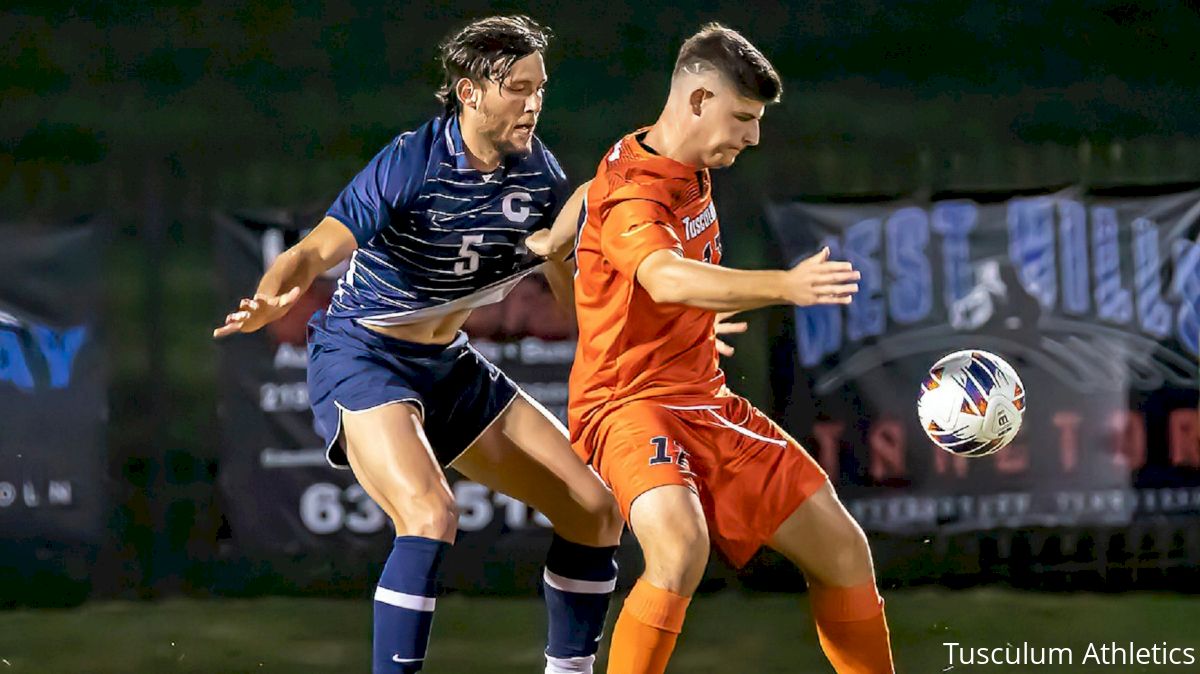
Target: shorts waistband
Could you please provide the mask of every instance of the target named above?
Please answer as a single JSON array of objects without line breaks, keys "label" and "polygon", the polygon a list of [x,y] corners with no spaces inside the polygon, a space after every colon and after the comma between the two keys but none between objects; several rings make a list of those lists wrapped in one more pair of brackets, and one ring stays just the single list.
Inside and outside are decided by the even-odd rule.
[{"label": "shorts waistband", "polygon": [[327,313],[321,312],[313,317],[313,322],[330,332],[336,332],[360,340],[365,346],[411,357],[434,357],[449,352],[461,351],[468,346],[468,335],[460,330],[451,342],[443,344],[433,344],[409,341],[390,336],[367,328],[351,318],[331,317]]}]

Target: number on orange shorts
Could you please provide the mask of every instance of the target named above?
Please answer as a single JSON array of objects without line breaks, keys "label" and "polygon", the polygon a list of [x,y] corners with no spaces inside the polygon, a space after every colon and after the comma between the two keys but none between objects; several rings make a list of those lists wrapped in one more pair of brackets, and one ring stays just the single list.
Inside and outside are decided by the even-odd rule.
[{"label": "number on orange shorts", "polygon": [[[656,436],[650,439],[650,443],[653,447],[654,451],[649,461],[649,465],[653,466],[664,464],[675,463],[685,470],[688,466],[687,453],[681,445],[674,443],[666,436]],[[673,444],[674,446],[675,454],[673,458],[669,450]]]}]

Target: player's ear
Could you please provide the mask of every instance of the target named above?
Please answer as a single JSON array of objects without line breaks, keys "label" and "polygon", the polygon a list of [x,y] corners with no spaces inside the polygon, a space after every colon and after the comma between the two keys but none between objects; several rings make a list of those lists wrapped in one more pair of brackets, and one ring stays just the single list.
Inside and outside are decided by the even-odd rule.
[{"label": "player's ear", "polygon": [[477,108],[481,91],[471,79],[465,77],[459,79],[455,86],[455,94],[464,107]]},{"label": "player's ear", "polygon": [[698,87],[690,93],[689,102],[692,111],[695,116],[700,116],[701,114],[704,102],[713,97],[714,93],[702,87]]}]

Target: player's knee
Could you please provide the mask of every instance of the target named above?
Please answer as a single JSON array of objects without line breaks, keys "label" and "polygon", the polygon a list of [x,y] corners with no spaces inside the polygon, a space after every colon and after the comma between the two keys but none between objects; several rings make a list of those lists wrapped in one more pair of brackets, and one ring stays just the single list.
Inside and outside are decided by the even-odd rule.
[{"label": "player's knee", "polygon": [[694,526],[690,523],[682,523],[669,534],[649,545],[643,544],[646,567],[645,575],[652,584],[678,594],[690,596],[699,585],[707,565],[710,551],[710,543],[706,529],[701,526]]},{"label": "player's knee", "polygon": [[624,525],[623,517],[611,493],[597,482],[594,489],[586,489],[572,494],[568,507],[563,503],[547,512],[557,532],[569,539],[589,545],[600,546],[618,545]]},{"label": "player's knee", "polygon": [[842,586],[852,586],[867,582],[874,578],[873,565],[868,540],[859,526],[849,526],[835,540],[829,542],[833,561],[822,575],[821,581],[829,585]]},{"label": "player's knee", "polygon": [[607,545],[617,545],[624,527],[624,520],[617,503],[606,490],[604,492],[586,500],[584,506],[588,518],[592,524],[595,537],[600,544]]},{"label": "player's knee", "polygon": [[415,536],[453,542],[457,529],[458,514],[453,498],[449,494],[431,493],[414,498],[404,499],[393,517],[399,535]]}]

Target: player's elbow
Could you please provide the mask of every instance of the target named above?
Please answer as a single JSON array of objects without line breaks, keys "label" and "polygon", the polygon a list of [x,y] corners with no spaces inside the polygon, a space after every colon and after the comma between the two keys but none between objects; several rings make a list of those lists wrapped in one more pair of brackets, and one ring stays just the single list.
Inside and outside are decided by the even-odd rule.
[{"label": "player's elbow", "polygon": [[675,252],[659,251],[648,256],[639,267],[636,274],[638,282],[655,303],[667,304],[686,303],[691,297],[689,293],[690,284],[687,278],[687,271],[681,263],[682,259]]},{"label": "player's elbow", "polygon": [[671,304],[684,303],[688,297],[682,284],[670,278],[670,274],[647,274],[644,279],[639,273],[639,282],[653,301],[660,304]]}]

